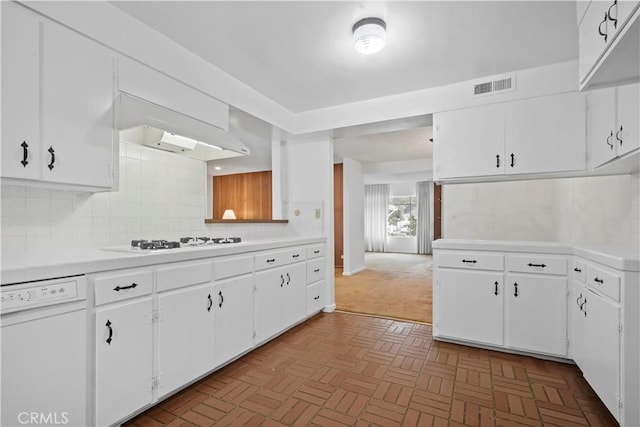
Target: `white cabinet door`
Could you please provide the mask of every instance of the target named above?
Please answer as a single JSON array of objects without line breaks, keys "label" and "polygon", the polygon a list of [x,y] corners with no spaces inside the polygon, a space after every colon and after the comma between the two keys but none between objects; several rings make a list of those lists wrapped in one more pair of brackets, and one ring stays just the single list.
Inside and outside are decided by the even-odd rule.
[{"label": "white cabinet door", "polygon": [[503,274],[495,272],[448,270],[439,269],[437,279],[437,296],[434,294],[434,312],[437,335],[452,338],[477,342],[485,344],[503,345]]},{"label": "white cabinet door", "polygon": [[215,329],[216,340],[215,345],[215,365],[217,366],[228,361],[250,349],[253,345],[254,318],[253,285],[253,278],[250,274],[216,283],[214,291]]},{"label": "white cabinet door", "polygon": [[3,177],[30,179],[39,179],[41,158],[39,131],[39,106],[40,24],[35,14],[30,13],[23,7],[13,2],[1,2],[2,14],[1,40],[2,58],[2,101],[2,145],[1,173]]},{"label": "white cabinet door", "polygon": [[114,137],[113,123],[114,73],[113,55],[107,49],[57,24],[45,22],[43,26],[42,49],[42,151],[44,159],[42,163],[42,176],[45,181],[51,182],[108,188],[112,187],[112,177]]},{"label": "white cabinet door", "polygon": [[510,174],[540,173],[551,172],[584,170],[586,165],[585,110],[585,99],[583,93],[569,93],[540,97],[505,104],[505,173]]},{"label": "white cabinet door", "polygon": [[636,84],[632,85],[620,86],[616,88],[617,92],[617,126],[615,130],[615,143],[617,146],[617,155],[621,156],[640,147],[640,85]]},{"label": "white cabinet door", "polygon": [[305,318],[307,313],[307,292],[306,269],[306,263],[299,263],[289,266],[287,269],[285,287],[287,288],[287,304],[285,308],[287,312],[287,327]]},{"label": "white cabinet door", "polygon": [[566,356],[567,330],[567,301],[566,297],[567,279],[563,277],[555,277],[518,274],[508,274],[505,283],[506,306],[505,323],[506,345],[511,348],[531,351],[562,356]]},{"label": "white cabinet door", "polygon": [[584,329],[588,338],[583,341],[584,356],[580,367],[585,378],[612,414],[619,420],[619,408],[617,400],[620,392],[620,335],[619,331],[620,319],[620,308],[589,290],[586,291],[583,309],[586,313],[584,320]]},{"label": "white cabinet door", "polygon": [[158,297],[158,309],[159,313],[157,350],[158,376],[159,380],[158,397],[161,397],[211,370],[215,367],[214,356],[215,349],[214,345],[215,329],[214,289],[212,285],[192,287],[169,292],[161,293]]},{"label": "white cabinet door", "polygon": [[584,347],[584,342],[587,337],[584,325],[585,325],[583,308],[586,291],[584,286],[585,285],[574,279],[568,304],[570,329],[569,334],[569,356],[578,366],[582,366],[585,354]]},{"label": "white cabinet door", "polygon": [[286,280],[285,273],[286,267],[260,272],[255,274],[255,321],[256,343],[260,343],[280,332],[285,328],[287,316],[285,311],[286,299],[286,289],[284,288]]},{"label": "white cabinet door", "polygon": [[[612,2],[608,0],[603,1],[597,0],[592,0],[589,5],[582,21],[579,27],[579,70],[580,82],[583,83],[589,73],[596,63],[603,52],[606,46],[611,40],[609,34],[605,39],[604,34],[608,34],[609,30],[609,26],[614,27],[606,18],[606,14]],[[611,31],[613,34],[613,27]]]},{"label": "white cabinet door", "polygon": [[96,310],[96,368],[96,425],[110,425],[151,403],[152,399],[153,356],[152,341],[152,301],[150,297],[132,302],[128,302]]},{"label": "white cabinet door", "polygon": [[616,105],[615,87],[597,90],[591,91],[587,94],[587,137],[589,153],[589,164],[590,168],[594,168],[603,164],[615,157],[615,137],[613,130],[616,119],[615,115]]},{"label": "white cabinet door", "polygon": [[493,175],[499,175],[504,173],[504,108],[502,104],[493,105],[434,114],[434,175],[436,179]]},{"label": "white cabinet door", "polygon": [[255,297],[255,320],[256,342],[259,343],[277,334],[306,316],[306,263],[298,263],[279,268],[263,271],[255,275],[256,290]]}]

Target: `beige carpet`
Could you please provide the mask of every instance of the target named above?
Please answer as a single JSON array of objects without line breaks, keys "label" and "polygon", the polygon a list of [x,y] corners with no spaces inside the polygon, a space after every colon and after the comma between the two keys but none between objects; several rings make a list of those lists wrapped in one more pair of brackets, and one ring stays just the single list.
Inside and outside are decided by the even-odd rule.
[{"label": "beige carpet", "polygon": [[365,270],[351,276],[342,276],[342,269],[336,269],[335,278],[336,306],[338,310],[356,313],[369,314],[382,317],[432,323],[432,257],[427,255],[384,253],[366,253],[365,258]]}]

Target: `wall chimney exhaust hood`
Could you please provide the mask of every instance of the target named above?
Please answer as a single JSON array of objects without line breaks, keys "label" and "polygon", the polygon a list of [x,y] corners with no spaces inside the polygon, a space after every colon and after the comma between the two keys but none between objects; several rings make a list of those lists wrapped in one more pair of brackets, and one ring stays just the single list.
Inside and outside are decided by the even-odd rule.
[{"label": "wall chimney exhaust hood", "polygon": [[241,156],[250,154],[250,149],[229,132],[184,114],[129,94],[121,92],[118,97],[116,126],[120,131],[120,141],[139,144],[206,161]]}]

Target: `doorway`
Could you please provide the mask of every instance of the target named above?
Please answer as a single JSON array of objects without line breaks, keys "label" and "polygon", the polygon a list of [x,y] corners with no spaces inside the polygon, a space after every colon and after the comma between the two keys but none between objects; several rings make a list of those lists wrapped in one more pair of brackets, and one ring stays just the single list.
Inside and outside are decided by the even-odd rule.
[{"label": "doorway", "polygon": [[[334,240],[335,262],[335,301],[338,310],[427,323],[431,323],[432,317],[432,256],[413,253],[396,253],[388,252],[382,253],[366,252],[364,256],[364,270],[348,276],[343,276],[344,226],[343,187],[344,181],[342,164],[334,164]],[[442,236],[442,212],[441,208],[442,198],[442,187],[434,183],[433,192],[433,213],[431,217],[434,240]]]}]

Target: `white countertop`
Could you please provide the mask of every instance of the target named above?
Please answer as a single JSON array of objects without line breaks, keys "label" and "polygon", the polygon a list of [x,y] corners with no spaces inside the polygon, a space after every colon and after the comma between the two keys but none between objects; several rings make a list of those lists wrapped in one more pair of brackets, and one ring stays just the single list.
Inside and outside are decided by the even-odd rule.
[{"label": "white countertop", "polygon": [[285,237],[247,241],[235,244],[226,244],[184,248],[177,250],[164,250],[153,252],[142,252],[138,253],[116,252],[96,249],[90,250],[60,252],[17,260],[2,261],[1,272],[1,285],[71,276],[118,269],[138,267],[157,264],[206,258],[279,248],[281,247],[322,243],[327,239],[323,237]]},{"label": "white countertop", "polygon": [[433,242],[433,249],[472,250],[535,253],[556,254],[575,255],[591,261],[600,263],[613,268],[626,271],[640,271],[640,254],[638,250],[616,246],[604,246],[575,244],[575,245],[553,242],[517,241],[450,239],[440,239]]}]

